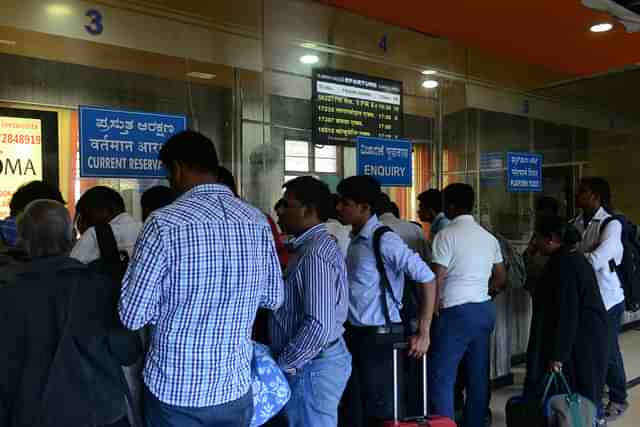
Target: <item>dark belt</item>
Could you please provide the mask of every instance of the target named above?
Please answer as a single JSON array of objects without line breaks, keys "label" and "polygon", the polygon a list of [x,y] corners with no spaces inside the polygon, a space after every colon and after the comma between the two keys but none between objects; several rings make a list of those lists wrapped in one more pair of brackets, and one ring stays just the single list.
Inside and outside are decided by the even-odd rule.
[{"label": "dark belt", "polygon": [[388,325],[380,326],[364,326],[364,327],[349,325],[349,327],[352,331],[380,335],[404,334],[404,326],[400,323]]}]

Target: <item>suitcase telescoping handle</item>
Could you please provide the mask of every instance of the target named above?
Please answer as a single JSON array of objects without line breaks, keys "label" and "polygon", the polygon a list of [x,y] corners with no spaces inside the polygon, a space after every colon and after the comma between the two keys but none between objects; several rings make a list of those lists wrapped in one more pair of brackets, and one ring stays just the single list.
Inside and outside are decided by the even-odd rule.
[{"label": "suitcase telescoping handle", "polygon": [[[407,342],[393,344],[393,351],[393,388],[394,421],[397,422],[400,420],[399,407],[399,374],[398,369],[399,351],[407,351],[409,347]],[[422,382],[423,412],[422,417],[427,417],[428,413],[427,406],[428,402],[427,395],[427,357],[426,354],[422,357]]]}]

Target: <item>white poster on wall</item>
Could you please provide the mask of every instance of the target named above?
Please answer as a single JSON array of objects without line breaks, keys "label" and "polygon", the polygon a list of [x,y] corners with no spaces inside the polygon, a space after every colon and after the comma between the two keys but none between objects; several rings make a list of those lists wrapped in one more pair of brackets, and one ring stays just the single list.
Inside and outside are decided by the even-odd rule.
[{"label": "white poster on wall", "polygon": [[0,116],[0,219],[9,216],[9,204],[12,196],[16,189],[26,183],[36,180],[42,180],[42,127],[41,120],[37,119],[9,117]]}]

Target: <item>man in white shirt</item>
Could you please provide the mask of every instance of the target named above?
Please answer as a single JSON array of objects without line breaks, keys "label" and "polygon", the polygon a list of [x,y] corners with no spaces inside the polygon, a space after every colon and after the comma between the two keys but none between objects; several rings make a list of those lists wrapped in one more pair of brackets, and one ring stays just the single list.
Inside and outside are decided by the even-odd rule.
[{"label": "man in white shirt", "polygon": [[131,258],[138,235],[143,225],[126,212],[124,201],[118,192],[108,187],[102,186],[96,186],[86,191],[76,205],[76,222],[78,231],[82,234],[69,256],[87,264],[100,258],[100,252],[94,225],[105,223],[109,223],[113,231],[119,251],[125,252]]},{"label": "man in white shirt", "polygon": [[477,223],[471,214],[475,198],[473,189],[467,184],[452,184],[444,190],[444,204],[446,215],[452,222],[436,236],[433,246],[433,268],[437,277],[440,311],[432,327],[432,340],[429,367],[430,402],[432,413],[454,418],[454,387],[459,365],[464,360],[467,381],[466,386],[467,396],[462,427],[483,426],[489,401],[489,377],[490,337],[495,325],[496,312],[488,291],[502,289],[507,279],[499,241]]},{"label": "man in white shirt", "polygon": [[393,203],[388,195],[381,192],[376,205],[376,213],[381,223],[389,227],[415,252],[419,254],[424,261],[429,262],[431,259],[431,249],[426,239],[422,228],[415,224],[400,219],[393,214]]},{"label": "man in white shirt", "polygon": [[[573,223],[583,236],[582,242],[578,245],[578,249],[585,254],[595,271],[603,301],[608,313],[609,323],[609,364],[607,374],[606,383],[609,389],[609,403],[604,411],[607,421],[612,421],[620,417],[628,408],[626,385],[626,377],[623,359],[619,347],[619,332],[625,307],[624,291],[615,269],[611,269],[611,260],[617,265],[621,265],[624,249],[622,242],[622,223],[617,220],[607,220],[612,217],[610,213],[611,195],[610,187],[607,181],[599,177],[588,177],[581,180],[576,197],[576,207],[582,210],[582,214]],[[602,228],[606,220],[606,226]]]}]

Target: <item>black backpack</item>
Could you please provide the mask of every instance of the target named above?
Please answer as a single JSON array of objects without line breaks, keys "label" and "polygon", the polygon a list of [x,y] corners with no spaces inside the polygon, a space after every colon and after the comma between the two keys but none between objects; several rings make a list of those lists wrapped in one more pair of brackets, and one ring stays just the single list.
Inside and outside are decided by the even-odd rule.
[{"label": "black backpack", "polygon": [[126,251],[119,251],[116,240],[111,227],[108,223],[95,225],[96,237],[100,252],[100,258],[90,263],[89,266],[96,271],[106,275],[116,281],[119,286],[123,279],[127,269],[129,261],[129,257]]},{"label": "black backpack", "polygon": [[386,293],[390,295],[393,301],[400,309],[400,314],[406,336],[413,336],[417,331],[417,321],[421,300],[416,282],[409,277],[405,275],[405,284],[402,298],[399,302],[393,293],[384,265],[380,248],[380,240],[383,234],[394,231],[388,226],[382,226],[375,230],[373,237],[373,246],[377,269],[380,275],[381,298],[383,311],[387,324],[391,324],[389,308],[387,304]]},{"label": "black backpack", "polygon": [[638,231],[638,226],[633,224],[625,217],[621,215],[615,215],[604,220],[600,228],[601,235],[608,224],[613,221],[619,221],[622,226],[621,238],[624,250],[622,261],[618,266],[613,258],[609,261],[609,265],[612,272],[616,272],[621,282],[624,291],[625,299],[625,307],[627,311],[634,312],[640,310],[640,243],[636,238]]}]

